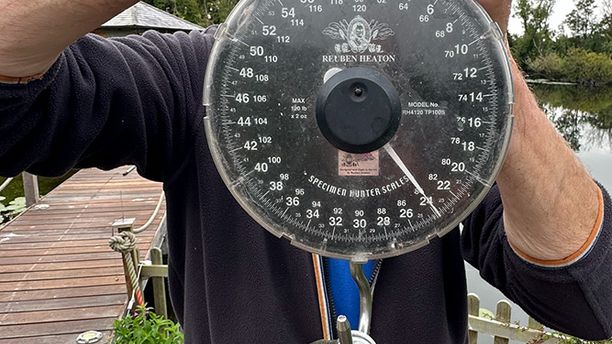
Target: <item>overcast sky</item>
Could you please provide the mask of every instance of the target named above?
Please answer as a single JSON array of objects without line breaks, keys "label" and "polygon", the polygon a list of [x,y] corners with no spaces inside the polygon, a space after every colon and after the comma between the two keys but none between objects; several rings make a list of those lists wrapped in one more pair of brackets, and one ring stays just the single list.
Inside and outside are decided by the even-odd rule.
[{"label": "overcast sky", "polygon": [[[560,24],[563,22],[569,12],[570,13],[574,8],[574,0],[556,0],[556,4],[550,22],[550,29],[557,30]],[[511,21],[509,27],[509,32],[516,34],[522,33],[523,29],[521,24],[519,20],[515,18],[511,18]],[[601,4],[604,0],[596,0],[596,4]]]}]

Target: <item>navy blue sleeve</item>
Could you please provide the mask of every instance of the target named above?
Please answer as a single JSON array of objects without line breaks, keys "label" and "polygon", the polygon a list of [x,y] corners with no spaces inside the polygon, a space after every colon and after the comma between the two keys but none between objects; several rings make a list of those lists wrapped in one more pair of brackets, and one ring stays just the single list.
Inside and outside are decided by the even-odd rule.
[{"label": "navy blue sleeve", "polygon": [[602,188],[604,199],[604,217],[602,227],[596,240],[588,253],[575,262],[563,267],[545,267],[529,263],[517,255],[510,246],[505,235],[502,218],[503,207],[498,188],[495,186],[482,203],[464,222],[464,229],[462,235],[462,248],[465,259],[480,271],[482,277],[519,305],[534,318],[547,326],[568,334],[590,340],[600,340],[612,337],[612,204],[608,193]]},{"label": "navy blue sleeve", "polygon": [[41,175],[59,175],[74,167],[96,167],[108,169],[127,164],[135,164],[142,176],[162,182],[170,177],[192,147],[193,131],[200,127],[203,111],[201,104],[204,74],[208,56],[213,40],[211,29],[207,32],[164,34],[151,31],[141,36],[134,35],[123,38],[109,39],[94,35],[88,35],[78,40],[64,51],[42,80],[33,81],[25,85],[0,84],[0,175],[14,175],[24,170]]}]

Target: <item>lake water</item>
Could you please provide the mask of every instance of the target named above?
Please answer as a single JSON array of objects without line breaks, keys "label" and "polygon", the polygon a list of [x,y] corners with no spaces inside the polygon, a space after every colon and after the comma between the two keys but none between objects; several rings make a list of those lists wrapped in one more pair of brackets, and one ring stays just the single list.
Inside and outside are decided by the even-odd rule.
[{"label": "lake water", "polygon": [[[538,85],[533,88],[544,110],[596,180],[603,184],[607,190],[612,192],[612,87],[589,89],[570,86],[546,86]],[[494,311],[497,301],[506,297],[479,277],[477,270],[467,264],[468,290],[479,295],[481,300],[481,307]],[[512,319],[520,321],[521,325],[527,325],[527,314],[517,306],[513,304]],[[478,343],[493,343],[492,338],[481,335]]]}]

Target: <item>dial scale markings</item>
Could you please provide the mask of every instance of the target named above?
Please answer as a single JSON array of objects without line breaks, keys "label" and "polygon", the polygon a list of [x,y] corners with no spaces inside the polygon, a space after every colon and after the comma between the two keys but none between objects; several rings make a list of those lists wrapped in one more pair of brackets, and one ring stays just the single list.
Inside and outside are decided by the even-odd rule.
[{"label": "dial scale markings", "polygon": [[[247,212],[274,234],[290,238],[294,244],[310,251],[343,258],[392,256],[408,251],[453,228],[486,193],[501,163],[510,133],[512,95],[508,68],[495,26],[477,15],[480,10],[466,3],[448,0],[412,0],[402,4],[380,1],[356,0],[299,0],[284,4],[277,0],[244,2],[241,9],[220,30],[213,55],[217,62],[207,83],[207,133],[215,159],[224,179]],[[323,85],[325,73],[333,69],[346,70],[355,67],[367,67],[383,73],[390,78],[399,95],[402,111],[400,127],[387,144],[393,150],[377,149],[376,153],[354,154],[339,151],[321,134],[315,118],[317,94]],[[368,170],[359,166],[376,166]]]}]

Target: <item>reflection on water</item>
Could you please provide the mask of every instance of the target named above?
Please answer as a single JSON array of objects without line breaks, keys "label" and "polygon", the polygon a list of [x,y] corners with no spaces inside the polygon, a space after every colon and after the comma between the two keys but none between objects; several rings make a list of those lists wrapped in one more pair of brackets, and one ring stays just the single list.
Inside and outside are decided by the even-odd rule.
[{"label": "reflection on water", "polygon": [[607,190],[612,191],[612,87],[590,89],[562,86],[538,86],[533,89],[537,95],[544,110],[570,145],[578,154],[580,158],[595,179],[602,183]]},{"label": "reflection on water", "polygon": [[588,152],[602,149],[609,152],[612,145],[612,88],[586,89],[578,87],[558,86],[540,86],[533,88],[544,110],[573,149],[578,152]]},{"label": "reflection on water", "polygon": [[[563,86],[545,86],[539,85],[533,88],[544,111],[553,122],[558,130],[578,155],[593,177],[603,184],[606,189],[612,192],[612,88],[591,89]],[[468,283],[468,290],[479,295],[481,299],[481,307],[494,310],[496,301],[506,298],[497,290],[492,287],[480,278],[477,270],[466,264]],[[519,320],[522,325],[527,323],[527,314],[513,304],[513,320]],[[487,344],[493,342],[492,338],[481,335],[479,343]]]}]

